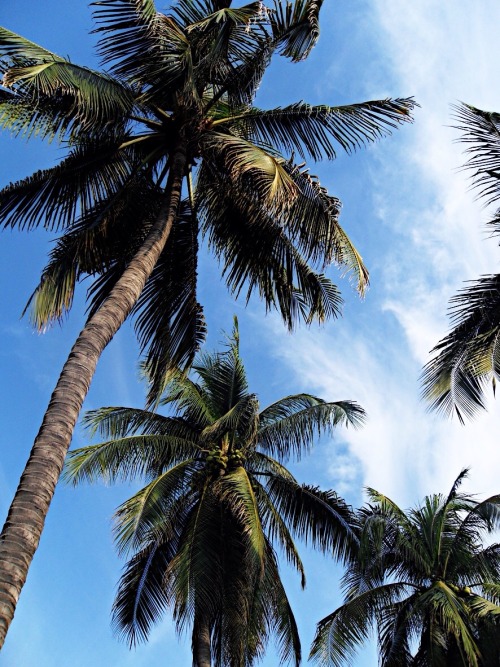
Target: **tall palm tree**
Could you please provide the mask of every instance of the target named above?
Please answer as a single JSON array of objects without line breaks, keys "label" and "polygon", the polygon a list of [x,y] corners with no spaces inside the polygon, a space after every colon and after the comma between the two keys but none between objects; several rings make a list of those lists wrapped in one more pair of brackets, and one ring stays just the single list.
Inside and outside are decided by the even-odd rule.
[{"label": "tall palm tree", "polygon": [[254,96],[273,54],[278,53],[296,62],[306,57],[317,38],[321,0],[254,2],[233,8],[230,0],[177,0],[166,15],[157,12],[152,0],[105,0],[94,3],[100,54],[107,71],[103,73],[77,65],[3,28],[0,32],[0,62],[4,72],[0,98],[0,126],[19,136],[55,139],[67,147],[67,156],[54,168],[41,171],[0,191],[0,220],[4,226],[30,229],[38,225],[62,233],[31,301],[33,322],[41,329],[64,316],[72,302],[76,282],[89,275],[95,278],[89,291],[89,319],[73,347],[55,389],[0,537],[0,641],[2,645],[41,532],[81,406],[100,355],[130,312],[135,312],[137,333],[152,375],[154,395],[170,368],[188,365],[204,335],[203,313],[196,297],[198,231],[202,232],[221,263],[227,285],[234,294],[258,292],[268,307],[277,309],[290,329],[299,317],[308,322],[338,315],[341,300],[338,290],[322,272],[332,260],[352,271],[362,293],[368,276],[359,255],[338,223],[339,204],[303,166],[295,163],[293,156],[334,159],[336,143],[348,152],[383,135],[410,118],[413,100],[384,100],[341,107],[311,106],[304,102],[264,112],[253,106]]},{"label": "tall palm tree", "polygon": [[[373,626],[377,627],[379,663],[382,667],[494,667],[500,661],[500,643],[489,645],[488,636],[494,635],[493,629],[500,619],[500,544],[485,540],[486,536],[500,526],[500,494],[480,502],[457,490],[468,471],[464,470],[454,483],[448,496],[438,494],[427,496],[421,505],[408,511],[401,510],[391,499],[369,488],[370,504],[359,512],[360,547],[357,558],[349,565],[344,578],[346,595],[344,604],[319,623],[311,654],[317,665],[339,666],[348,664],[357,647],[367,639]],[[481,645],[495,653],[490,662],[482,659]]]},{"label": "tall palm tree", "polygon": [[144,477],[148,484],[120,506],[115,515],[115,537],[120,552],[131,554],[120,582],[113,610],[114,626],[132,643],[146,639],[152,624],[158,621],[167,607],[171,607],[178,630],[191,626],[194,666],[202,667],[214,665],[248,666],[263,654],[269,635],[275,636],[282,661],[300,662],[300,643],[294,617],[279,575],[276,548],[296,567],[305,585],[304,569],[293,539],[301,537],[328,553],[343,559],[356,545],[349,507],[333,492],[298,483],[284,465],[291,458],[299,459],[311,446],[317,434],[330,433],[337,424],[356,425],[363,421],[364,411],[352,401],[328,402],[308,394],[289,395],[261,411],[257,395],[250,393],[239,349],[237,321],[225,352],[199,355],[192,378],[179,374],[168,383],[161,403],[169,408],[169,416],[131,408],[102,408],[87,414],[86,424],[110,438],[104,442],[72,451],[67,460],[66,477],[74,483],[103,479],[108,482]]},{"label": "tall palm tree", "polygon": [[[438,343],[432,351],[437,354],[425,366],[423,374],[423,396],[431,402],[431,407],[446,414],[456,414],[461,422],[485,408],[485,388],[491,383],[495,393],[496,382],[500,377],[500,274],[483,276],[466,287],[451,299],[450,315],[453,327],[449,334]],[[471,157],[465,166],[473,170],[473,183],[487,204],[500,204],[500,114],[481,110],[465,104],[457,108],[456,115],[464,142],[470,145],[467,151]],[[494,235],[500,234],[500,207],[488,225]]]}]

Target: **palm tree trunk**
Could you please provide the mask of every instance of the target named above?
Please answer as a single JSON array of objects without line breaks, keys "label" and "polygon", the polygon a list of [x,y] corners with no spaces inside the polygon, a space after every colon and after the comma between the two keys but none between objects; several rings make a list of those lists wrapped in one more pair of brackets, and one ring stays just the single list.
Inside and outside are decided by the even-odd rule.
[{"label": "palm tree trunk", "polygon": [[38,545],[45,520],[83,402],[87,394],[100,355],[121,326],[139,297],[166,243],[177,213],[186,165],[186,146],[180,142],[172,157],[164,204],[150,233],[102,305],[86,324],[74,345],[62,370],[9,511],[0,539],[0,649],[2,647],[33,557]]},{"label": "palm tree trunk", "polygon": [[199,617],[194,620],[192,639],[193,667],[211,667],[211,639],[210,626],[208,622]]}]

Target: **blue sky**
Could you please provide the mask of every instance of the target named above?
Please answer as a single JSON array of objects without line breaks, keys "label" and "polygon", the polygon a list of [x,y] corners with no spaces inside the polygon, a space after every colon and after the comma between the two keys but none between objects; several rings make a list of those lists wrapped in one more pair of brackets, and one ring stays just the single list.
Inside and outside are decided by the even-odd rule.
[{"label": "blue sky", "polygon": [[[406,507],[427,493],[447,490],[463,466],[472,467],[466,489],[483,495],[498,491],[498,454],[499,406],[492,401],[490,411],[464,427],[428,413],[419,399],[418,376],[432,346],[447,332],[446,302],[465,280],[498,270],[498,245],[483,231],[488,214],[474,198],[465,174],[457,168],[465,161],[451,117],[450,104],[462,100],[483,108],[500,110],[500,93],[496,84],[500,47],[496,32],[500,17],[498,0],[453,2],[386,0],[325,2],[320,42],[307,62],[300,65],[280,64],[272,67],[259,92],[259,105],[272,107],[303,99],[311,103],[339,104],[391,96],[414,96],[421,105],[412,127],[405,127],[383,142],[349,157],[339,153],[338,160],[312,167],[327,187],[343,200],[342,224],[356,244],[371,272],[371,287],[363,303],[333,267],[331,276],[339,279],[346,302],[343,318],[320,328],[300,328],[290,336],[275,316],[265,316],[263,307],[255,301],[247,308],[226,294],[213,258],[202,256],[200,274],[200,297],[205,306],[209,330],[208,348],[216,347],[235,312],[239,316],[243,354],[252,385],[264,405],[291,392],[310,391],[330,400],[346,398],[358,401],[369,413],[369,421],[361,431],[341,431],[333,441],[321,441],[309,459],[294,468],[299,479],[334,488],[355,505],[361,504],[363,486],[375,487]],[[154,631],[150,642],[131,652],[111,635],[109,613],[121,565],[113,549],[110,531],[113,509],[132,492],[132,487],[81,487],[75,490],[60,484],[2,656],[5,667],[114,666],[167,664],[172,667],[190,664],[189,641],[177,642],[168,616]],[[20,319],[23,306],[34,288],[50,247],[50,235],[3,231],[0,249],[0,288],[2,296],[0,327],[0,399],[2,443],[0,447],[0,509],[5,515],[61,366],[84,320],[83,289],[67,322],[43,335],[33,333],[26,318]],[[93,64],[90,10],[82,3],[47,0],[41,4],[20,0],[0,6],[0,24],[82,64]],[[144,392],[137,379],[137,349],[130,325],[126,325],[104,354],[85,405],[86,409],[107,405],[142,405]],[[284,574],[301,630],[305,655],[317,621],[337,606],[339,571],[332,562],[302,547],[309,584],[304,594],[293,574]],[[5,184],[55,162],[59,152],[55,146],[29,144],[3,136],[0,140],[0,184]],[[359,667],[375,664],[370,648],[355,664]],[[81,447],[87,440],[78,426],[73,445]],[[277,663],[271,649],[263,664],[268,667]]]}]

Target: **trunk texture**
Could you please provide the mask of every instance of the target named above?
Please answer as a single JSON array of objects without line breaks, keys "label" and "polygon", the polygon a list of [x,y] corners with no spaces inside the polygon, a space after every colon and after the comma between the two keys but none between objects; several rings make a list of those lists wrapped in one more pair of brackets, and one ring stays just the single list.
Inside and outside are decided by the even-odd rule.
[{"label": "trunk texture", "polygon": [[209,622],[198,617],[194,622],[192,641],[193,663],[193,667],[211,667],[211,636]]},{"label": "trunk texture", "polygon": [[47,513],[70,445],[74,427],[91,382],[100,355],[121,326],[139,297],[165,245],[174,222],[180,198],[186,163],[186,148],[180,144],[173,156],[167,185],[164,205],[149,235],[126,269],[106,300],[85,326],[73,347],[60,375],[9,511],[0,539],[0,649],[2,647],[33,557],[38,546]]}]

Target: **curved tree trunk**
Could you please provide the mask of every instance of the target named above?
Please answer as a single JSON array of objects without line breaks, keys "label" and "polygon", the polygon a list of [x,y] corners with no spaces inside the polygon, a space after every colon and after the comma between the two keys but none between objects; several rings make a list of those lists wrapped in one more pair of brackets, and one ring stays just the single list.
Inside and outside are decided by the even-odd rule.
[{"label": "curved tree trunk", "polygon": [[192,639],[193,667],[211,667],[211,636],[209,622],[198,617],[194,620]]},{"label": "curved tree trunk", "polygon": [[180,144],[173,155],[166,189],[165,202],[150,233],[102,305],[87,323],[77,339],[64,366],[52,396],[12,503],[0,539],[0,648],[2,647],[33,557],[38,546],[46,515],[70,445],[74,428],[100,356],[127,317],[140,295],[164,248],[177,213],[186,165],[186,147]]}]

